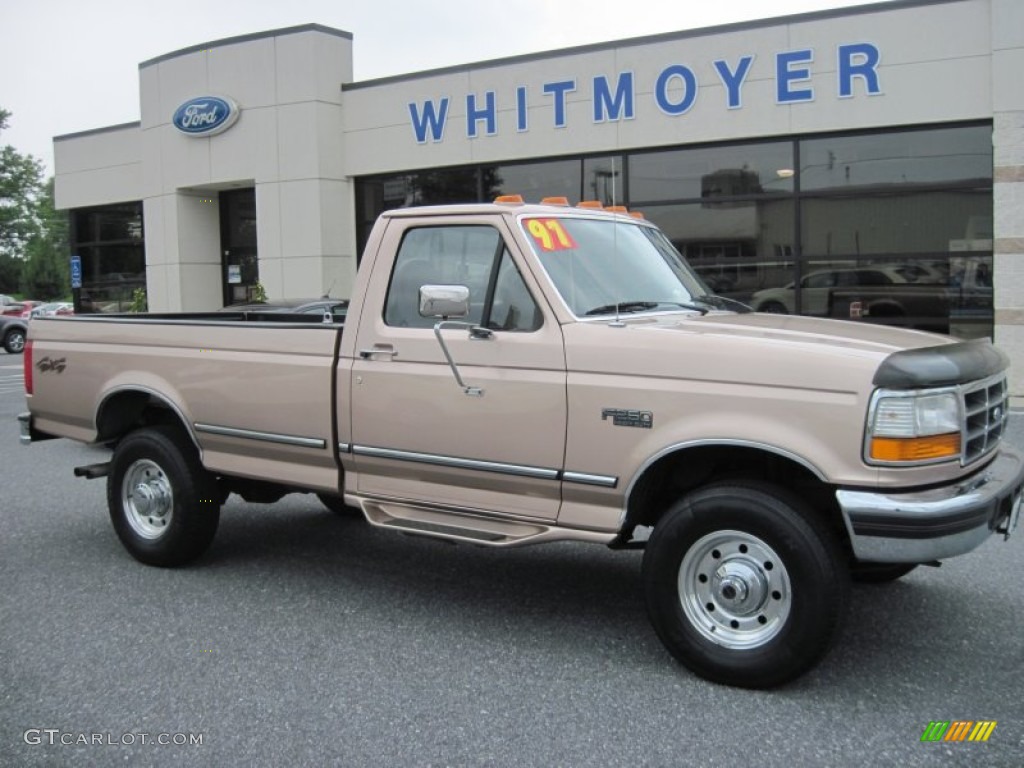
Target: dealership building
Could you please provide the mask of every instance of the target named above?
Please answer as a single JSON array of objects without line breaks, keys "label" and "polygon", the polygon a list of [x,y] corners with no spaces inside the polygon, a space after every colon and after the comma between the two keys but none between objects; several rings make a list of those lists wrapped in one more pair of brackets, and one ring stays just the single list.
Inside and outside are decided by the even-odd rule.
[{"label": "dealership building", "polygon": [[[117,311],[143,286],[152,311],[200,311],[251,299],[259,285],[271,299],[350,295],[361,251],[377,214],[408,205],[491,200],[499,194],[521,193],[527,201],[553,196],[628,205],[659,225],[715,291],[766,310],[910,325],[966,337],[992,337],[1015,360],[1012,394],[1024,397],[1024,41],[1024,4],[1018,0],[896,0],[862,6],[616,41],[364,81],[353,81],[354,40],[350,33],[313,24],[204,43],[139,64],[140,121],[55,137],[57,207],[71,211],[73,255],[80,259],[79,310]],[[866,313],[867,302],[886,294],[891,300]]]}]

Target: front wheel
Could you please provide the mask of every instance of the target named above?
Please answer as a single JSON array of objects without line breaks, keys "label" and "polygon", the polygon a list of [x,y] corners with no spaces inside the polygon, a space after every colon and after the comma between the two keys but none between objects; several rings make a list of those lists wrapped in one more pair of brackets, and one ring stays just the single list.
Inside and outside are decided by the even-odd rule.
[{"label": "front wheel", "polygon": [[643,559],[643,576],[648,613],[655,630],[667,649],[694,673],[715,682],[751,688],[766,688],[784,683],[807,671],[825,655],[837,632],[847,604],[849,583],[842,552],[832,531],[796,497],[772,485],[751,482],[715,484],[688,494],[656,524]]},{"label": "front wheel", "polygon": [[200,556],[212,542],[219,522],[220,494],[213,476],[202,467],[195,448],[180,430],[161,426],[143,429],[133,433],[120,442],[114,452],[107,484],[108,508],[114,528],[123,545],[138,561],[155,566],[172,566],[184,564]]},{"label": "front wheel", "polygon": [[24,351],[26,340],[26,334],[25,330],[19,328],[15,328],[10,330],[4,335],[3,344],[6,351],[11,354],[19,354]]},{"label": "front wheel", "polygon": [[789,314],[789,311],[786,305],[778,301],[772,300],[766,302],[756,310],[759,312],[778,314]]}]

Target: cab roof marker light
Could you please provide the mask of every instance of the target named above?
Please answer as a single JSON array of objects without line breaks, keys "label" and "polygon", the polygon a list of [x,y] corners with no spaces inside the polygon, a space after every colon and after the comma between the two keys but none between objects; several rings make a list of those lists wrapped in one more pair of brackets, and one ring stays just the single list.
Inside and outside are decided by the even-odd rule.
[{"label": "cab roof marker light", "polygon": [[524,202],[522,195],[516,194],[512,194],[508,195],[501,195],[495,198],[494,202],[497,204],[517,204],[522,205]]},{"label": "cab roof marker light", "polygon": [[585,201],[580,201],[577,205],[578,208],[591,209],[597,209],[599,210],[604,208],[603,204],[599,201],[595,200],[583,200]]},{"label": "cab roof marker light", "polygon": [[542,198],[541,203],[546,205],[567,206],[569,205],[568,199],[563,196],[551,196]]},{"label": "cab roof marker light", "polygon": [[643,221],[646,217],[642,212],[636,211],[632,211],[628,213],[632,217]]},{"label": "cab roof marker light", "polygon": [[612,206],[608,206],[605,210],[615,213],[628,214],[629,212],[626,206],[618,205],[614,205]]}]

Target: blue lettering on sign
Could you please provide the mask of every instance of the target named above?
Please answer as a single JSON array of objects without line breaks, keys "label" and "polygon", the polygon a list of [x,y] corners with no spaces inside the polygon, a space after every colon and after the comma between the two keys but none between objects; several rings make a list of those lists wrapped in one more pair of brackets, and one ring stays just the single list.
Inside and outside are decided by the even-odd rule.
[{"label": "blue lettering on sign", "polygon": [[838,64],[839,98],[849,98],[853,96],[853,78],[862,78],[865,84],[865,92],[869,95],[877,95],[881,93],[877,70],[880,59],[879,48],[869,43],[858,43],[838,46]]},{"label": "blue lettering on sign", "polygon": [[734,72],[729,69],[728,61],[722,60],[715,60],[714,66],[723,84],[727,90],[727,105],[729,109],[736,109],[742,107],[741,88],[749,72],[754,59],[753,55],[742,56]]},{"label": "blue lettering on sign", "polygon": [[82,272],[81,257],[78,255],[72,255],[70,261],[70,267],[71,285],[72,289],[80,289],[82,286]]},{"label": "blue lettering on sign", "polygon": [[528,130],[527,88],[524,86],[519,86],[516,91],[517,103],[517,132],[524,132]]},{"label": "blue lettering on sign", "polygon": [[480,120],[486,121],[486,129],[487,135],[495,135],[497,131],[497,115],[494,91],[486,91],[485,96],[485,106],[477,109],[475,93],[467,95],[466,107],[467,111],[467,138],[477,138],[477,125]]},{"label": "blue lettering on sign", "polygon": [[[860,93],[870,96],[882,94],[879,67],[881,56],[878,46],[865,42],[837,45],[836,93],[839,98],[851,98]],[[598,75],[592,78],[591,111],[593,123],[635,119],[638,94],[647,94],[644,83],[638,87],[633,71],[625,71],[612,76]],[[810,65],[814,60],[813,48],[778,52],[773,58],[777,105],[786,105],[814,101],[815,95]],[[663,68],[653,82],[653,98],[660,111],[671,117],[684,115],[694,108],[700,92],[700,84],[694,69],[687,65],[676,63]],[[407,104],[415,140],[420,144],[442,142],[450,111],[450,97]],[[743,108],[743,88],[754,74],[756,63],[755,54],[745,54],[734,60],[718,59],[712,61],[714,72],[724,88],[725,108],[732,110]],[[504,97],[498,91],[488,90],[481,96],[475,93],[466,95],[466,138],[477,138],[482,134],[493,136],[498,134],[498,111]],[[544,82],[539,90],[551,99],[552,128],[565,128],[569,122],[567,106],[569,95],[577,90],[577,79]],[[517,84],[514,95],[515,127],[521,133],[529,131],[530,87]],[[759,79],[768,79],[762,71]]]},{"label": "blue lettering on sign", "polygon": [[777,103],[782,104],[810,101],[814,99],[813,88],[799,89],[794,89],[793,84],[810,81],[810,70],[806,68],[792,68],[792,65],[813,62],[813,51],[809,49],[798,50],[780,53],[776,55]]},{"label": "blue lettering on sign", "polygon": [[[675,116],[684,114],[692,108],[697,98],[697,80],[695,75],[689,67],[677,64],[668,67],[662,71],[657,80],[655,87],[655,96],[657,104],[662,111],[669,115]],[[678,101],[670,101],[668,90],[675,79],[681,80],[684,87],[684,94],[682,99]]]},{"label": "blue lettering on sign", "polygon": [[576,80],[569,80],[567,81],[545,83],[542,89],[544,93],[553,95],[554,99],[554,127],[559,128],[565,127],[566,123],[565,107],[566,101],[566,94],[576,90]]},{"label": "blue lettering on sign", "polygon": [[607,76],[596,76],[593,81],[594,91],[593,118],[596,123],[604,122],[610,120],[634,119],[634,97],[633,72],[620,72],[614,95],[612,95]]},{"label": "blue lettering on sign", "polygon": [[426,143],[428,131],[433,142],[442,142],[449,104],[449,97],[443,97],[440,101],[440,106],[436,108],[433,101],[424,102],[421,114],[416,103],[410,102],[408,106],[417,143],[422,144]]}]

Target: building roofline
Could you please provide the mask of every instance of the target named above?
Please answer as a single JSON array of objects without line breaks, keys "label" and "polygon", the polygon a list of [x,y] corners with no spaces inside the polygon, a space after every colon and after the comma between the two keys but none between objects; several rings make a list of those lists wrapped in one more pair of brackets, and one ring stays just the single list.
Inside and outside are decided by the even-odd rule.
[{"label": "building roofline", "polygon": [[86,130],[54,136],[52,140],[55,142],[64,140],[77,138],[122,130],[141,127],[141,121],[134,121],[115,125]]},{"label": "building roofline", "polygon": [[428,70],[341,84],[342,91],[354,90],[431,77],[529,62],[550,58],[598,52],[617,48],[630,47],[766,28],[770,27],[905,9],[964,2],[969,0],[880,0],[868,4],[793,14],[769,18],[736,22],[688,30],[684,30],[583,45],[449,66]]},{"label": "building roofline", "polygon": [[306,24],[240,35],[193,45],[144,61],[137,66],[141,69],[181,56],[211,48],[248,42],[262,39],[312,31],[352,40],[354,36],[350,32],[314,23]]}]

